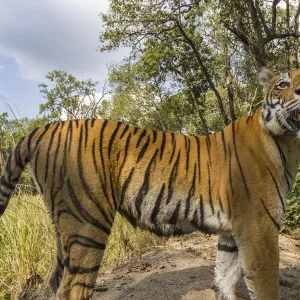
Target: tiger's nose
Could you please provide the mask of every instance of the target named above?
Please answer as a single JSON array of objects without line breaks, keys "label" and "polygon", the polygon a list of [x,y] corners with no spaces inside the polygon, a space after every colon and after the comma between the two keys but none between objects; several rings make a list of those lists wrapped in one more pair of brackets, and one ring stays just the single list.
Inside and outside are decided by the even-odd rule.
[{"label": "tiger's nose", "polygon": [[300,88],[299,88],[294,91],[296,95],[300,95]]}]

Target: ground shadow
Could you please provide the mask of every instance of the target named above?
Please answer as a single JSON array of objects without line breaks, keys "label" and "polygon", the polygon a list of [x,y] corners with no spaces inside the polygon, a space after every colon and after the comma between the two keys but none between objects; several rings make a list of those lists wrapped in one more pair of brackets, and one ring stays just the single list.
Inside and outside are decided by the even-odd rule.
[{"label": "ground shadow", "polygon": [[[183,295],[187,294],[189,290],[204,290],[210,288],[213,280],[214,273],[212,267],[208,266],[201,266],[203,267],[192,268],[156,274],[152,274],[125,290],[112,300],[123,300],[128,299],[137,300],[141,299],[146,300],[181,300]],[[299,285],[297,287],[297,279],[299,284],[300,272],[300,269],[282,269],[280,273],[283,275],[286,281],[281,280],[280,289],[280,300],[300,300],[300,289]],[[243,279],[241,279],[238,284],[237,291],[237,296],[241,299],[249,300],[249,298],[247,289]],[[102,294],[98,294],[100,299]]]}]

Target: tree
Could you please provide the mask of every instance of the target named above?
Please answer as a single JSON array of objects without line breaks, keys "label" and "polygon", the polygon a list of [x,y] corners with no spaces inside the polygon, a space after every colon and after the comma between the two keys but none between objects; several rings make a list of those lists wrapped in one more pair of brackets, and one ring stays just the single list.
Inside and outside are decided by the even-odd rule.
[{"label": "tree", "polygon": [[108,13],[100,15],[105,25],[104,30],[100,32],[101,51],[110,51],[124,46],[132,48],[129,59],[123,64],[137,67],[140,71],[136,79],[144,85],[156,82],[158,86],[173,86],[168,92],[174,95],[178,92],[184,94],[186,99],[195,109],[201,122],[202,131],[206,132],[216,130],[211,128],[206,117],[207,99],[213,97],[224,126],[246,112],[251,113],[261,98],[261,94],[257,89],[256,70],[263,65],[277,66],[281,69],[285,66],[298,66],[298,29],[299,5],[294,1],[290,0],[285,8],[281,5],[283,1],[239,0],[223,1],[175,0],[152,0],[148,1],[128,0],[111,0]]},{"label": "tree", "polygon": [[50,82],[50,89],[48,84],[43,83],[39,85],[41,94],[47,99],[46,103],[40,105],[40,114],[45,114],[50,121],[56,120],[69,119],[96,118],[103,105],[105,105],[105,96],[107,95],[106,84],[104,84],[102,91],[98,97],[95,89],[98,83],[90,79],[86,80],[77,80],[74,76],[63,71],[57,71],[55,70],[47,74],[46,77]]},{"label": "tree", "polygon": [[[197,29],[204,11],[203,6],[199,5],[200,1],[173,1],[169,0],[163,1],[154,0],[150,1],[111,1],[110,10],[108,14],[102,14],[102,20],[106,23],[106,28],[100,35],[101,51],[113,50],[121,46],[132,47],[132,58],[134,59],[146,52],[151,53],[155,49],[154,54],[161,51],[167,55],[161,57],[163,62],[159,65],[164,66],[165,72],[169,72],[176,76],[179,82],[183,83],[190,95],[189,100],[193,102],[195,106],[201,106],[204,99],[203,94],[209,89],[214,93],[217,100],[219,109],[225,125],[229,123],[228,116],[226,112],[219,92],[215,84],[215,76],[213,69],[209,69],[207,65],[211,61],[210,49],[206,46],[202,36]],[[205,126],[203,118],[203,126]]]},{"label": "tree", "polygon": [[[243,45],[247,53],[253,58],[256,68],[259,68],[267,65],[271,59],[270,55],[275,41],[281,43],[286,39],[291,38],[295,38],[295,42],[300,36],[298,23],[300,11],[300,3],[297,1],[288,1],[275,0],[271,1],[251,0],[242,1],[238,0],[225,1],[216,1],[216,9],[219,8],[220,14],[220,21]],[[291,68],[289,56],[286,61],[286,68]],[[286,47],[288,57],[290,54],[289,47]],[[285,8],[278,5],[286,2]],[[296,53],[297,60],[296,65],[298,64],[298,54]]]}]

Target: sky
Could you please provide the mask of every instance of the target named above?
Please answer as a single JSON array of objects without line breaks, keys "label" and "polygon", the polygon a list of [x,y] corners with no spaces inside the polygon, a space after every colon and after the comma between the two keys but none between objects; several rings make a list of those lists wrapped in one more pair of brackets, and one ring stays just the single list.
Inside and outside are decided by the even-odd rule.
[{"label": "sky", "polygon": [[[121,61],[128,52],[124,49],[109,53],[102,53],[98,50],[99,46],[99,33],[103,25],[98,13],[107,11],[109,5],[108,0],[33,0],[29,1],[11,0],[0,0],[0,18],[1,22],[0,31],[0,96],[4,97],[9,105],[23,117],[35,117],[38,113],[40,104],[46,101],[39,92],[38,84],[46,82],[45,75],[53,70],[63,70],[74,75],[78,79],[91,79],[99,82],[98,91],[100,92],[107,76],[107,67],[109,63]],[[0,100],[0,114],[7,110],[5,106]]]}]

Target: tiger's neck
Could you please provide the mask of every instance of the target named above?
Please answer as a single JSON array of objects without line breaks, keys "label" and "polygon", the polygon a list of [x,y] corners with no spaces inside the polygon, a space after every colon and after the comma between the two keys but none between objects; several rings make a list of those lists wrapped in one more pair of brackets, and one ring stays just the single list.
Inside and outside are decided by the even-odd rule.
[{"label": "tiger's neck", "polygon": [[290,189],[294,180],[299,166],[300,158],[300,141],[299,137],[286,135],[272,136],[265,127],[262,119],[261,113],[261,109],[259,109],[254,116],[257,120],[261,127],[262,137],[265,143],[265,147],[268,152],[269,156],[275,167],[277,172],[277,176],[280,178],[282,182],[286,182],[287,188],[285,192],[287,193]]}]

